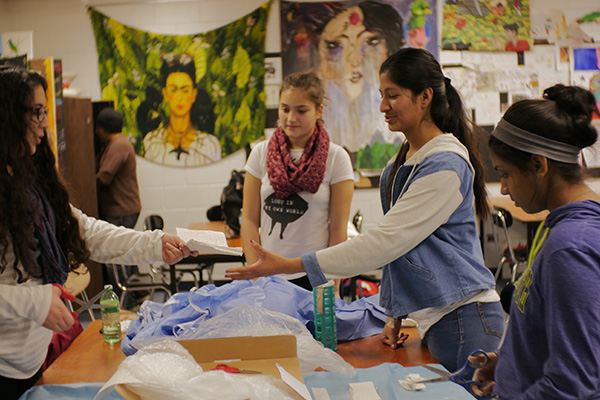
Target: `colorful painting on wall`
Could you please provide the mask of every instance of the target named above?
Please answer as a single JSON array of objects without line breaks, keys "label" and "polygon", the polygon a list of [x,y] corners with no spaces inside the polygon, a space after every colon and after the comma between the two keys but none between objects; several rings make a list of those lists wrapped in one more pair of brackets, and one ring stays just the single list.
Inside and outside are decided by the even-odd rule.
[{"label": "colorful painting on wall", "polygon": [[443,9],[442,34],[442,50],[497,51],[529,51],[533,45],[530,33],[530,15],[529,0],[446,0]]},{"label": "colorful painting on wall", "polygon": [[96,40],[102,99],[114,101],[115,108],[123,114],[124,123],[123,132],[130,139],[137,153],[150,161],[167,166],[182,167],[198,167],[214,162],[242,148],[264,135],[266,110],[264,87],[265,66],[264,61],[264,46],[270,2],[249,14],[213,31],[189,35],[166,35],[143,31],[126,26],[92,9],[88,10]]},{"label": "colorful painting on wall", "polygon": [[439,47],[438,42],[436,1],[410,0],[381,0],[309,3],[281,1],[283,77],[297,71],[313,71],[324,81],[326,92],[326,102],[323,118],[331,140],[345,148],[351,155],[355,168],[367,173],[372,170],[374,174],[384,167],[391,156],[395,154],[404,137],[400,132],[390,132],[379,109],[380,100],[378,74],[379,66],[389,55],[406,46],[425,48],[437,56]]},{"label": "colorful painting on wall", "polygon": [[558,44],[564,47],[571,46],[580,46],[587,43],[593,43],[600,40],[600,11],[594,11],[583,14],[578,18],[568,21],[563,10],[555,9],[545,9],[541,12],[537,12],[531,16],[531,31],[534,44]]}]

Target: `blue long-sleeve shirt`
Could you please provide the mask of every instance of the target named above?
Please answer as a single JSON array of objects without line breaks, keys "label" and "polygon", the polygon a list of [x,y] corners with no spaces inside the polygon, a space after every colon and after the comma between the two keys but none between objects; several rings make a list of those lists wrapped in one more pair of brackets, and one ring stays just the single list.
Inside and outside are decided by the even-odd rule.
[{"label": "blue long-sleeve shirt", "polygon": [[511,308],[510,321],[505,341],[499,352],[499,357],[495,378],[497,383],[495,391],[501,399],[521,400],[532,399],[600,399],[600,203],[587,200],[558,207],[547,216],[546,225],[550,228],[548,236],[532,266],[518,282]]}]

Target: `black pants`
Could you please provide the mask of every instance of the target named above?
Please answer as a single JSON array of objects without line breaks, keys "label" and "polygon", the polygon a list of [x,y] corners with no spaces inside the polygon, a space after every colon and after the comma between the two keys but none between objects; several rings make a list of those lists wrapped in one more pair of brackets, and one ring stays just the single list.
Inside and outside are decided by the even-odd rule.
[{"label": "black pants", "polygon": [[312,285],[311,285],[307,275],[298,278],[290,280],[289,281],[289,282],[294,284],[307,290],[312,291],[313,289]]},{"label": "black pants", "polygon": [[39,380],[42,375],[43,371],[43,367],[39,367],[41,368],[31,378],[25,379],[16,379],[8,378],[1,376],[0,377],[1,398],[8,400],[18,400],[21,396],[24,393],[30,388]]}]

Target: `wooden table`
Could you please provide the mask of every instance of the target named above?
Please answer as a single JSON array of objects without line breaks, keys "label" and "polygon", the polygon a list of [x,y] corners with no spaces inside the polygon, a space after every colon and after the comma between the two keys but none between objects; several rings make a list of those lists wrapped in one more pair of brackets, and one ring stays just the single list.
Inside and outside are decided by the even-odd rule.
[{"label": "wooden table", "polygon": [[121,342],[112,344],[104,342],[101,332],[102,320],[94,320],[86,328],[44,373],[36,385],[77,383],[88,382],[106,382],[115,372],[122,361],[126,358],[121,349]]},{"label": "wooden table", "polygon": [[514,220],[518,220],[526,224],[527,232],[527,243],[528,253],[532,243],[536,229],[541,222],[545,220],[550,211],[546,210],[533,214],[526,213],[522,208],[516,206],[516,204],[511,200],[510,196],[503,196],[501,197],[493,197],[489,199],[492,206],[509,212]]},{"label": "wooden table", "polygon": [[546,210],[533,214],[526,213],[522,208],[516,206],[509,196],[503,196],[501,197],[493,197],[489,199],[492,206],[503,209],[510,212],[513,218],[525,223],[536,222],[540,222],[544,220],[550,211]]},{"label": "wooden table", "polygon": [[429,364],[430,363],[438,363],[429,352],[427,348],[423,343],[416,328],[412,327],[403,327],[402,332],[409,334],[409,338],[402,346],[394,349],[380,342],[379,334],[358,340],[338,344],[337,353],[346,361],[356,368],[370,368],[385,363],[398,363],[405,367],[417,366],[417,363]]},{"label": "wooden table", "polygon": [[[176,265],[183,264],[197,264],[200,277],[200,286],[204,284],[202,277],[202,270],[217,263],[244,262],[245,258],[242,256],[219,254],[202,253],[197,256],[186,257],[178,263],[169,266],[170,282],[170,288],[172,295],[178,292],[176,274],[177,270]],[[210,222],[199,222],[191,223],[188,227],[188,229],[197,230],[207,230],[223,232],[227,235],[226,225],[224,221],[212,221]],[[241,239],[238,235],[237,237],[227,237],[227,242],[230,247],[241,247]]]},{"label": "wooden table", "polygon": [[[36,385],[79,383],[90,382],[106,382],[116,371],[119,365],[126,357],[121,351],[120,343],[113,344],[105,343],[99,331],[102,325],[100,319],[91,322],[88,326],[45,372]],[[368,368],[384,363],[399,363],[404,366],[416,366],[416,362],[427,363],[437,363],[422,343],[416,328],[402,328],[410,337],[404,345],[394,350],[380,342],[378,335],[350,342],[339,344],[337,352],[350,364],[358,368]]]}]

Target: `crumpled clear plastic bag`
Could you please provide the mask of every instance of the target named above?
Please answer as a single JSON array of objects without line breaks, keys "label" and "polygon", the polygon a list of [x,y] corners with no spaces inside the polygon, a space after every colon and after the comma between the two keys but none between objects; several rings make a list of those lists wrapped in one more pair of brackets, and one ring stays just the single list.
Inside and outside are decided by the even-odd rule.
[{"label": "crumpled clear plastic bag", "polygon": [[[355,374],[354,367],[348,363],[340,356],[314,339],[312,335],[304,325],[296,319],[281,313],[270,311],[260,307],[245,305],[240,305],[220,315],[215,316],[209,320],[203,320],[199,322],[192,321],[180,327],[175,339],[192,339],[249,336],[268,336],[292,334],[297,337],[297,353],[302,373],[311,372],[318,367],[340,374],[350,376]],[[146,345],[154,342],[159,338],[153,337],[145,339],[136,345]]]},{"label": "crumpled clear plastic bag", "polygon": [[167,338],[162,339],[142,349],[122,362],[117,371],[95,396],[94,400],[100,400],[106,397],[114,388],[118,384],[125,384],[127,388],[145,400],[178,400],[182,399],[219,400],[227,399],[236,400],[283,400],[294,399],[283,390],[285,384],[280,380],[268,375],[254,375],[232,374],[221,371],[210,371],[204,372],[187,350],[174,340]]}]

